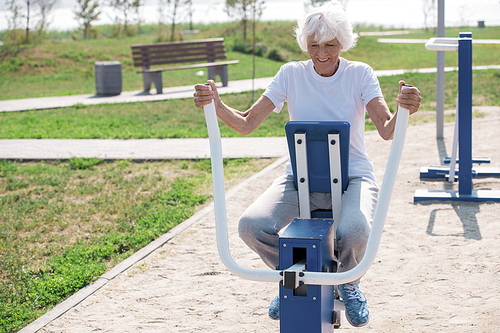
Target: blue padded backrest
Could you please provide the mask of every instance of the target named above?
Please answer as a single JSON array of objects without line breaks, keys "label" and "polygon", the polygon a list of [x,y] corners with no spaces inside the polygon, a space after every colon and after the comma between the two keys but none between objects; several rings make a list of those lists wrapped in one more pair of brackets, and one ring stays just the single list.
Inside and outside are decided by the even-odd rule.
[{"label": "blue padded backrest", "polygon": [[307,151],[307,159],[309,178],[309,188],[310,192],[320,192],[327,193],[331,192],[330,179],[328,133],[339,133],[340,137],[342,186],[342,191],[347,190],[348,181],[349,149],[349,140],[350,126],[348,122],[331,121],[327,122],[303,121],[289,121],[285,127],[286,133],[291,162],[294,178],[295,187],[297,188],[296,166],[296,159],[294,137],[294,133],[306,133]]}]

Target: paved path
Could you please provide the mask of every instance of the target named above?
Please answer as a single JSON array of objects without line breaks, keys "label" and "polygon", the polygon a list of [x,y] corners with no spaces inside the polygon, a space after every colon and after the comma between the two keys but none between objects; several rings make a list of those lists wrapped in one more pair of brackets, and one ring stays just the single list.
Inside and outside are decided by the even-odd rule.
[{"label": "paved path", "polygon": [[[123,140],[107,139],[109,140],[87,139],[0,139],[0,159],[44,160],[55,159],[69,159],[73,157],[98,158],[109,160],[120,159],[146,160],[187,159],[210,158],[209,142],[207,138],[192,138],[188,139],[155,139]],[[287,154],[287,145],[285,137],[238,137],[234,138],[222,138],[223,158],[242,158],[246,157],[259,158],[281,157]]]},{"label": "paved path", "polygon": [[[113,103],[144,102],[151,101],[159,101],[173,99],[189,98],[193,97],[194,90],[193,86],[182,86],[178,87],[171,87],[163,88],[163,94],[156,94],[156,90],[152,89],[150,94],[143,91],[126,91],[116,96],[107,96],[91,94],[34,98],[9,100],[0,101],[0,112],[16,111],[39,110],[53,108],[66,107],[78,104],[91,105]],[[246,80],[230,81],[227,87],[223,87],[220,82],[218,89],[220,94],[236,93],[248,91],[252,91],[252,79]],[[253,82],[254,89],[265,89],[273,78],[259,78]]]},{"label": "paved path", "polygon": [[[105,96],[92,94],[35,98],[8,100],[0,101],[0,112],[26,111],[31,110],[39,110],[72,106],[79,104],[89,105],[138,102],[157,101],[172,99],[192,98],[194,90],[192,86],[182,86],[180,87],[169,87],[163,89],[163,94],[156,94],[156,90],[152,88],[151,93],[146,93],[142,91],[126,91],[116,96]],[[269,85],[273,78],[269,77],[267,78],[257,78],[252,84],[252,80],[246,80],[230,81],[227,87],[222,87],[219,82],[219,94],[238,93],[248,91],[255,89],[265,89]],[[400,75],[407,73],[436,73],[436,67],[431,68],[409,69],[381,70],[375,71],[376,77]],[[472,70],[500,69],[500,65],[491,65],[489,66],[474,66]],[[446,67],[444,71],[457,71],[459,67]]]}]

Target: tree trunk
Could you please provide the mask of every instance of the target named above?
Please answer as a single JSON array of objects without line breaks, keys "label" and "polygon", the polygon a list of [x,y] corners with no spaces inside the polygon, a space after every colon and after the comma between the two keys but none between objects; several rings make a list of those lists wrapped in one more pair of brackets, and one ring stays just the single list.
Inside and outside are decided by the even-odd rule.
[{"label": "tree trunk", "polygon": [[171,35],[171,41],[174,41],[175,35],[175,27],[176,13],[178,2],[178,0],[175,0],[174,4],[174,8],[172,16],[172,20]]},{"label": "tree trunk", "polygon": [[247,38],[247,19],[245,18],[244,17],[242,21],[243,27],[243,38],[245,42]]},{"label": "tree trunk", "polygon": [[25,35],[26,43],[30,42],[29,41],[29,27],[30,9],[30,0],[27,0],[27,13],[26,18],[27,16],[26,31],[26,37]]}]

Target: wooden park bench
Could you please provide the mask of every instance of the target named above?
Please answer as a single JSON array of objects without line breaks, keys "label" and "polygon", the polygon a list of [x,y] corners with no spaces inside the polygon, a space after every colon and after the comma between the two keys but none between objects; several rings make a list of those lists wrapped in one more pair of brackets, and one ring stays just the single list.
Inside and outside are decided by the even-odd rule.
[{"label": "wooden park bench", "polygon": [[[208,79],[214,79],[219,74],[224,87],[228,85],[228,74],[227,65],[240,63],[238,60],[226,61],[217,61],[226,59],[225,49],[222,38],[172,42],[138,45],[131,45],[135,67],[140,67],[143,69],[137,72],[143,74],[143,84],[145,93],[150,91],[152,82],[154,83],[158,94],[162,94],[162,72],[165,71],[198,68],[203,67],[208,67]],[[162,67],[163,68],[151,68],[152,66],[163,65],[173,65],[176,64],[186,64],[186,65]]]}]

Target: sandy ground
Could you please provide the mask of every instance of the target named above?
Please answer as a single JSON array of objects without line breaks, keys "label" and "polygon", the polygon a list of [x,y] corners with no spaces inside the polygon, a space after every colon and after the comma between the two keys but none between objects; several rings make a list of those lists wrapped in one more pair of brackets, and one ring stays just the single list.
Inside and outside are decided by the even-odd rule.
[{"label": "sandy ground", "polygon": [[[362,281],[362,287],[369,301],[371,316],[370,325],[355,330],[361,332],[500,332],[500,219],[500,205],[493,203],[447,203],[429,202],[422,204],[413,204],[413,194],[416,189],[441,189],[453,187],[443,181],[420,181],[419,170],[422,165],[440,165],[440,155],[449,155],[454,124],[446,124],[444,145],[437,143],[434,124],[409,127],[405,147],[380,249],[376,261]],[[221,263],[216,250],[213,214],[210,214],[145,259],[117,277],[77,306],[44,328],[42,332],[279,332],[279,322],[267,318],[267,306],[278,290],[276,285],[243,280],[230,274]],[[239,214],[278,176],[284,172],[284,164],[264,175],[246,182],[228,201],[231,252],[242,266],[264,268],[259,259],[239,240],[235,231]],[[490,108],[487,116],[473,120],[473,155],[491,157],[493,167],[500,167],[500,151],[498,141],[498,132],[500,128],[500,109]],[[366,134],[367,149],[374,162],[378,179],[381,183],[390,145],[372,132]],[[500,190],[500,179],[474,179],[474,188]],[[345,320],[341,330],[352,331],[352,327]]]}]

